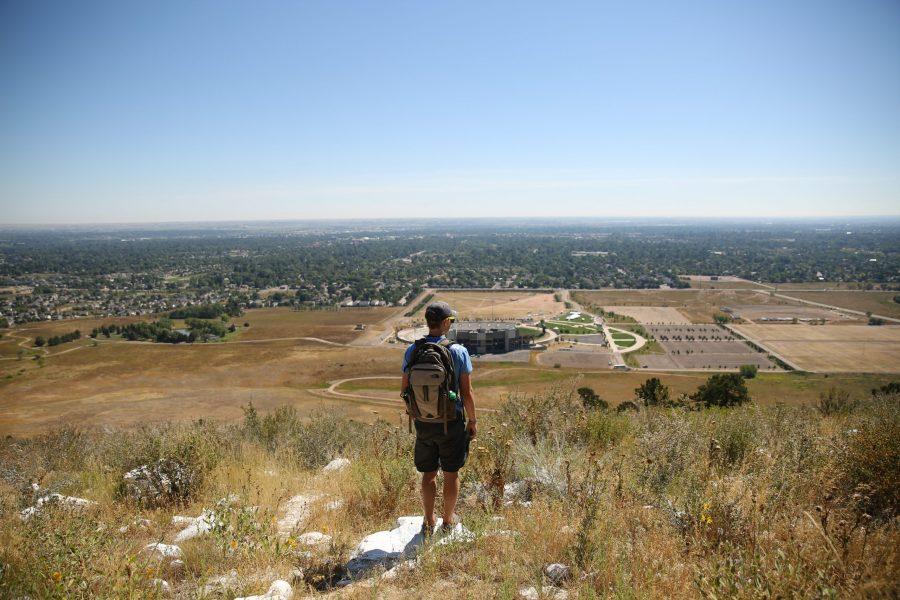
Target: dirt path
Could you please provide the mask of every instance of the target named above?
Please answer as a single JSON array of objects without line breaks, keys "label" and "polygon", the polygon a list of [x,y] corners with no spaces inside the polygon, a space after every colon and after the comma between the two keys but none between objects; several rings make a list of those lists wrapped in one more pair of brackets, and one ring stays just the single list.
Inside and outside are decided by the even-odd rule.
[{"label": "dirt path", "polygon": [[[377,404],[381,406],[403,410],[403,404],[399,397],[399,388],[398,391],[398,398],[396,401],[388,400],[382,397],[356,393],[338,391],[338,387],[348,382],[353,381],[380,379],[388,379],[395,380],[399,383],[400,376],[367,376],[347,378],[331,381],[327,389],[313,388],[308,390],[317,395],[323,395],[335,397],[364,400],[368,403]],[[493,413],[497,411],[493,409],[478,407],[477,412],[488,412]]]}]

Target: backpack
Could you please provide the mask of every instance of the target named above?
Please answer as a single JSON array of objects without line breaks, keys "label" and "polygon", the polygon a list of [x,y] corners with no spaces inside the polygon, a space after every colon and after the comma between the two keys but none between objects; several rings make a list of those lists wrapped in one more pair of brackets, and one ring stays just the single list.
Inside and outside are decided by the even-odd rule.
[{"label": "backpack", "polygon": [[449,348],[454,343],[446,339],[435,342],[430,342],[423,338],[416,341],[406,368],[409,382],[403,396],[406,402],[407,413],[409,417],[409,427],[411,432],[413,419],[426,423],[443,423],[446,434],[448,422],[456,419],[456,401],[450,397],[451,390],[458,394],[453,361]]}]

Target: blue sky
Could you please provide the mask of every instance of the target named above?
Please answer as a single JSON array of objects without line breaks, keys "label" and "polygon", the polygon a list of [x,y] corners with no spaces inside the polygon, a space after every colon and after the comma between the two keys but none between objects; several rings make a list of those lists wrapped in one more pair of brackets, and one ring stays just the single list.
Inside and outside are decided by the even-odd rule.
[{"label": "blue sky", "polygon": [[0,223],[128,222],[201,220],[535,215],[690,216],[900,214],[900,2],[885,1],[545,2],[173,2],[1,0],[0,19]]}]

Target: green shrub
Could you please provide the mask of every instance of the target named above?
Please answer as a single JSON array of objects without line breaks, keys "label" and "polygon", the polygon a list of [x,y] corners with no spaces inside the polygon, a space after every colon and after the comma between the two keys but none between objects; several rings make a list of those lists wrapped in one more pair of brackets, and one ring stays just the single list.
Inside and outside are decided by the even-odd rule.
[{"label": "green shrub", "polygon": [[642,384],[634,390],[635,397],[643,402],[645,406],[666,406],[669,402],[670,391],[668,387],[662,383],[658,377],[653,377],[648,379]]},{"label": "green shrub", "polygon": [[751,364],[740,365],[740,375],[745,379],[752,379],[756,377],[758,372],[758,368],[757,365]]},{"label": "green shrub", "polygon": [[691,399],[708,407],[729,407],[741,405],[751,400],[750,396],[742,377],[736,373],[721,373],[713,375],[692,395]]}]

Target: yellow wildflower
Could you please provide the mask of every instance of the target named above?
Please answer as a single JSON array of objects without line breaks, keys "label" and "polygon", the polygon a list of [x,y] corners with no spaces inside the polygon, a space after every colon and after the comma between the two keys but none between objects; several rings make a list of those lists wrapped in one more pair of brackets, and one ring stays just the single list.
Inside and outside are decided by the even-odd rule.
[{"label": "yellow wildflower", "polygon": [[57,571],[52,574],[52,579],[57,582],[61,581],[62,577],[62,574],[58,571]]}]

